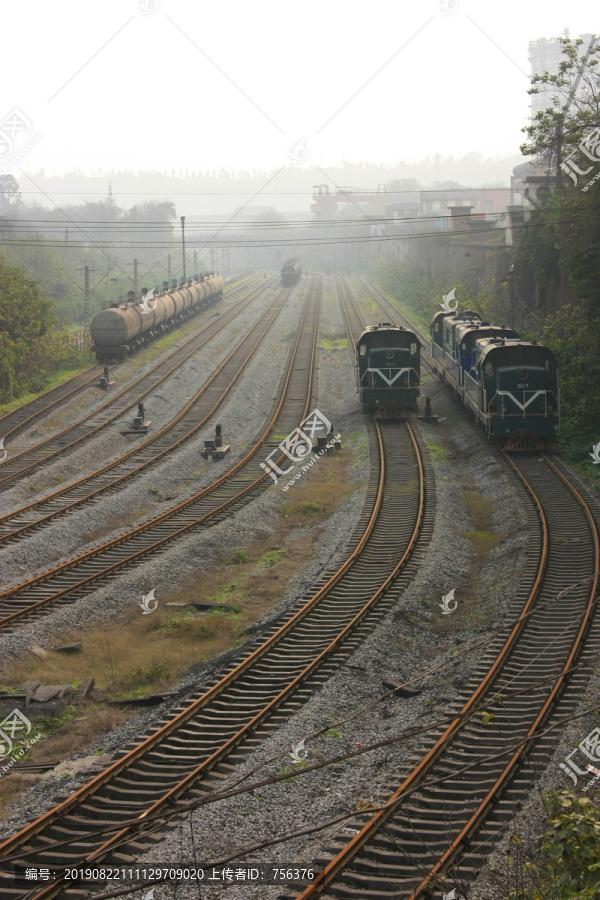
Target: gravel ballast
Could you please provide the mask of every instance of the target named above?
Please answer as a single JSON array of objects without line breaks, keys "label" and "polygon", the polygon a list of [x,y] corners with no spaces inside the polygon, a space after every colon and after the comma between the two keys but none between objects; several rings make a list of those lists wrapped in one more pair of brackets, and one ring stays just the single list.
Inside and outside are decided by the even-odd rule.
[{"label": "gravel ballast", "polygon": [[[225,791],[258,766],[264,766],[248,780],[261,780],[293,765],[290,753],[299,740],[327,726],[331,733],[305,742],[308,763],[355,750],[438,720],[469,679],[485,651],[485,645],[454,660],[455,650],[485,639],[504,624],[528,550],[527,520],[514,479],[458,405],[430,375],[423,391],[431,396],[439,425],[419,425],[435,474],[436,511],[433,537],[417,576],[400,594],[392,609],[326,684],[230,776],[218,782]],[[423,737],[385,747],[286,781],[212,804],[187,816],[138,862],[168,865],[214,863],[243,848],[324,822],[386,797],[391,783],[399,780],[411,750],[423,746]],[[177,542],[155,562],[144,563],[75,604],[57,611],[36,625],[0,639],[0,654],[20,655],[28,645],[53,641],[57,631],[87,627],[107,616],[116,617],[153,587],[165,599],[184,580],[221,564],[222,560],[275,526],[283,495],[275,486],[225,522]],[[282,314],[265,348],[249,367],[220,417],[227,441],[227,422],[235,423],[236,443],[252,439],[270,404],[287,338],[300,305],[297,299],[293,314]],[[319,574],[341,556],[360,516],[365,496],[363,487],[342,503],[326,524],[313,555],[287,585],[280,600],[251,633],[253,639],[308,592]],[[317,405],[344,436],[360,437],[364,424],[356,399],[353,368],[347,351],[320,351]],[[310,865],[337,832],[350,838],[342,823],[308,837],[304,836],[253,854],[241,853],[232,866],[253,863],[276,866]],[[14,833],[30,816],[39,815],[66,786],[63,780],[52,775],[39,781],[19,798],[19,809],[0,825],[0,836]],[[493,530],[500,540],[480,565],[468,535],[474,527],[462,498],[466,490],[492,501]],[[142,735],[168,713],[168,704],[136,714],[105,737],[101,745],[109,754]],[[469,893],[476,900],[504,897],[498,884],[506,852],[506,837]],[[277,897],[283,888],[276,886],[202,886],[203,900],[224,896],[233,900]],[[561,738],[554,760],[540,779],[541,787],[555,787],[563,776],[557,765],[590,728],[576,722]],[[139,479],[118,495],[106,499],[106,510],[93,509],[95,527],[139,502],[145,479]],[[227,664],[245,653],[245,645],[205,665],[177,685],[180,697],[197,690]],[[180,473],[198,465],[200,441],[177,454],[178,469],[166,464],[152,471],[155,479],[161,468],[167,491],[181,489]],[[515,821],[532,849],[544,825],[540,800],[534,795]],[[421,693],[410,699],[388,696],[363,715],[356,714],[385,694],[381,681],[388,676],[402,683],[441,664],[414,684]],[[325,289],[322,330],[341,333],[344,327],[337,303],[327,298]],[[458,606],[452,615],[442,615],[441,600],[452,589]],[[366,463],[357,456],[348,480],[365,481]],[[58,547],[73,547],[73,532],[62,538],[57,522],[51,534]],[[600,688],[597,677],[590,685],[586,702],[598,703]],[[198,897],[198,887],[183,885],[176,890],[179,898]],[[61,523],[81,517],[77,527],[89,529],[89,508]],[[7,557],[12,566],[23,565],[29,557],[18,557],[19,545]],[[210,468],[194,485],[194,491],[213,477]],[[36,558],[35,534],[23,545]],[[73,791],[87,779],[77,775],[67,785]],[[161,884],[160,897],[175,896],[173,887]],[[335,724],[353,715],[353,721]]]}]

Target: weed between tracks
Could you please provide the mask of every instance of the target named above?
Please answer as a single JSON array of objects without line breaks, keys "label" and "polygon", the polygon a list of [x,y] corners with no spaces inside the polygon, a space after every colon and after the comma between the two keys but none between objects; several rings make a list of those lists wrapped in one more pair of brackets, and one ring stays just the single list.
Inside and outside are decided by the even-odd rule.
[{"label": "weed between tracks", "polygon": [[[349,452],[326,457],[289,493],[280,508],[275,532],[233,552],[221,568],[203,572],[166,598],[157,589],[158,609],[146,616],[136,604],[124,622],[107,622],[83,634],[70,632],[56,636],[54,644],[81,642],[83,651],[69,655],[50,650],[47,659],[22,659],[3,669],[1,691],[11,691],[28,680],[40,680],[50,684],[69,684],[76,688],[85,678],[95,678],[95,687],[110,699],[128,699],[146,696],[174,685],[195,666],[239,645],[246,629],[258,621],[281,597],[288,579],[300,569],[311,555],[330,515],[361,483],[345,484],[346,474],[355,457]],[[127,709],[92,702],[67,708],[63,717],[51,720],[35,719],[35,726],[44,721],[45,737],[33,746],[30,758],[37,760],[62,758],[100,744],[102,735],[132,714]],[[0,813],[18,794],[40,776],[16,774],[0,778]],[[213,606],[201,610],[193,603]]]}]

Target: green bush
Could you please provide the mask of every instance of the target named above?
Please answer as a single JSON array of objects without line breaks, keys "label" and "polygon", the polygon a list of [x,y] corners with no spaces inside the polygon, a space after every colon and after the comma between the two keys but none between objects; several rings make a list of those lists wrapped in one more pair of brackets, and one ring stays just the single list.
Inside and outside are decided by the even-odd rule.
[{"label": "green bush", "polygon": [[600,888],[600,811],[592,800],[586,797],[576,797],[570,790],[561,790],[546,796],[546,800],[550,829],[544,835],[540,855],[541,859],[538,865],[526,864],[524,868],[534,885],[524,894],[511,892],[511,900],[568,900],[590,900],[599,896]]}]

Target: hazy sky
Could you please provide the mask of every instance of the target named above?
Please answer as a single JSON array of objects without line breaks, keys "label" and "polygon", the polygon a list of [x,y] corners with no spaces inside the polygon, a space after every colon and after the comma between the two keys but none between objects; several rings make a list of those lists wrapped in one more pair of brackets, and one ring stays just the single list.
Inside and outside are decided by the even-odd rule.
[{"label": "hazy sky", "polygon": [[[597,4],[587,0],[451,0],[343,2],[337,0],[193,2],[189,0],[23,0],[2,6],[0,130],[14,135],[14,147],[0,145],[0,172],[46,168],[46,172],[108,169],[273,169],[312,161],[326,168],[343,160],[394,163],[438,154],[459,156],[474,151],[493,157],[517,152],[528,113],[528,41],[542,37],[554,37],[568,27],[572,35],[600,30]],[[289,151],[302,140],[295,161]],[[1,124],[16,108],[18,115]]]}]

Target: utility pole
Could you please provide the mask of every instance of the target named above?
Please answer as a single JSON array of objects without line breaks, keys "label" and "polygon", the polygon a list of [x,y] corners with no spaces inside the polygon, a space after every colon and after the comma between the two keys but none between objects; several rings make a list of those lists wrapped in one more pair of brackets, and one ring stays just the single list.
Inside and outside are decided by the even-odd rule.
[{"label": "utility pole", "polygon": [[89,333],[90,317],[90,296],[89,279],[90,271],[94,272],[97,270],[90,270],[89,266],[85,265],[83,269],[80,268],[76,271],[84,271],[84,334]]},{"label": "utility pole", "polygon": [[211,253],[211,260],[210,271],[213,272],[214,272],[214,249],[211,248],[210,255]]},{"label": "utility pole", "polygon": [[133,287],[134,293],[137,293],[138,277],[138,260],[134,259],[133,263],[129,263],[128,265],[133,265]]},{"label": "utility pole", "polygon": [[183,267],[183,276],[185,282],[186,280],[186,270],[185,247],[185,216],[181,216],[180,219],[181,223],[182,235],[182,245]]},{"label": "utility pole", "polygon": [[198,251],[194,250],[194,273],[196,274],[198,273],[197,260],[197,252]]}]

